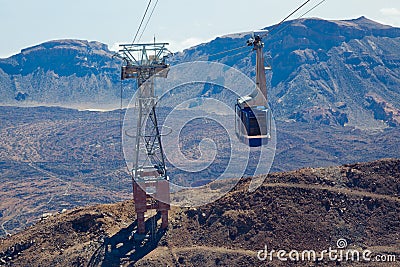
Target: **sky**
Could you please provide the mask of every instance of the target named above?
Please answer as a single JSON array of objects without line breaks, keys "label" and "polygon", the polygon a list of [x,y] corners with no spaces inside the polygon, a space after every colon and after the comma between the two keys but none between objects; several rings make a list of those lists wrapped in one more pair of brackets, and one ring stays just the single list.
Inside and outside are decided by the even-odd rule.
[{"label": "sky", "polygon": [[[0,0],[0,18],[1,32],[0,58],[8,57],[17,53],[22,49],[51,40],[60,39],[81,39],[106,43],[110,49],[115,49],[119,43],[131,43],[139,25],[149,0],[115,0],[111,1],[99,0]],[[158,0],[158,4],[140,41],[145,42],[153,41],[154,35],[157,41],[170,43],[169,49],[174,52],[179,51],[197,44],[209,41],[219,36],[232,33],[254,31],[278,23],[292,11],[302,4],[306,0],[255,0],[251,1],[223,0]],[[304,17],[317,17],[325,19],[352,19],[363,16],[385,24],[400,27],[400,0],[326,0],[325,2]],[[295,19],[322,0],[312,0],[309,4],[290,18]],[[149,12],[157,0],[153,0]]]}]

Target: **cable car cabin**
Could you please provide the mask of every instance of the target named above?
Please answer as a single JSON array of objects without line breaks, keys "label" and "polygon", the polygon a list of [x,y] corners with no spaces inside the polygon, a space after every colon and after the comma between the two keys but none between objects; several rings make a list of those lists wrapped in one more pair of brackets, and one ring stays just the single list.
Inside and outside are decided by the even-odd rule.
[{"label": "cable car cabin", "polygon": [[236,103],[236,122],[235,124],[236,134],[240,141],[252,147],[258,147],[267,144],[270,138],[270,113],[268,109],[264,106],[254,107],[241,107],[240,103]]},{"label": "cable car cabin", "polygon": [[271,67],[265,67],[263,50],[264,44],[261,37],[258,35],[254,36],[246,42],[248,46],[253,46],[253,48],[256,52],[256,90],[251,94],[238,99],[235,107],[236,111],[236,115],[235,125],[236,133],[240,141],[252,147],[258,147],[267,144],[271,137],[272,121],[272,115],[270,111],[267,107],[268,100],[267,95],[266,75],[265,70],[271,70]]}]

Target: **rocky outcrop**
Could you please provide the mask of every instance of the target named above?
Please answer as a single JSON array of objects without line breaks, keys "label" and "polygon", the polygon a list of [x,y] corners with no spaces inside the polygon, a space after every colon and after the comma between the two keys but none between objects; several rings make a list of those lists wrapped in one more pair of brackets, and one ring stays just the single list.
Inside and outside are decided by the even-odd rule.
[{"label": "rocky outcrop", "polygon": [[21,241],[14,244],[1,253],[0,251],[0,266],[2,266],[6,264],[19,256],[25,250],[29,249],[35,242],[36,241],[32,239],[28,241]]},{"label": "rocky outcrop", "polygon": [[375,119],[384,121],[385,122],[389,125],[394,127],[399,126],[400,126],[400,110],[396,108],[392,105],[384,100],[383,98],[378,96],[375,94],[367,94],[365,98],[368,103],[368,104],[367,108],[373,111]]},{"label": "rocky outcrop", "polygon": [[289,116],[289,119],[293,119],[297,122],[315,122],[326,125],[338,125],[345,126],[348,122],[348,118],[346,113],[343,113],[336,109],[316,107],[312,107],[301,112],[296,112]]},{"label": "rocky outcrop", "polygon": [[0,104],[23,105],[51,105],[79,107],[101,107],[105,108],[110,105],[118,106],[120,93],[119,68],[121,63],[112,57],[114,52],[109,51],[106,45],[98,42],[91,42],[79,40],[58,40],[45,43],[22,50],[19,54],[6,59],[0,59],[0,79],[1,97]]}]

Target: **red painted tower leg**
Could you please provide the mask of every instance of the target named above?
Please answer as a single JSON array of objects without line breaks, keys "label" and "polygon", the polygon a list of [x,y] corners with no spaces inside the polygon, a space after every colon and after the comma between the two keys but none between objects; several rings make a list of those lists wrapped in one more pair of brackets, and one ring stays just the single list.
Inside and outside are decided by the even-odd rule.
[{"label": "red painted tower leg", "polygon": [[157,190],[158,206],[158,210],[161,214],[162,221],[161,228],[164,229],[168,228],[168,211],[170,208],[170,204],[169,206],[170,200],[169,183],[166,179],[162,181],[158,181],[157,184]]},{"label": "red painted tower leg", "polygon": [[146,193],[143,189],[143,188],[139,186],[135,181],[134,184],[134,194],[135,210],[137,215],[138,233],[143,235],[146,231],[145,227],[144,214],[147,210],[147,208],[146,203],[147,205],[146,197]]},{"label": "red painted tower leg", "polygon": [[161,211],[161,216],[162,220],[161,229],[167,229],[168,227],[168,210],[163,210],[165,211]]},{"label": "red painted tower leg", "polygon": [[145,226],[144,216],[144,212],[138,212],[137,215],[137,226],[138,226],[137,230],[138,234],[145,234],[146,231]]},{"label": "red painted tower leg", "polygon": [[168,211],[170,208],[169,202],[170,203],[169,180],[156,180],[151,184],[154,184],[156,188],[155,197],[157,201],[157,205],[155,206],[147,205],[147,198],[154,197],[146,193],[146,187],[150,184],[133,182],[134,192],[134,199],[135,209],[137,216],[137,225],[138,223],[137,232],[139,234],[146,234],[144,215],[148,209],[156,209],[161,215],[162,222],[161,229],[164,229],[168,228]]}]

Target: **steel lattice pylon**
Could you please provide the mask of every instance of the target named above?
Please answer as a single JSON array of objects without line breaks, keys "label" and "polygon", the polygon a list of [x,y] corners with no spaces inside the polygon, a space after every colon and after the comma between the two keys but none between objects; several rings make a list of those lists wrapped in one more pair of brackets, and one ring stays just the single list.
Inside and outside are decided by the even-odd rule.
[{"label": "steel lattice pylon", "polygon": [[137,124],[135,136],[134,154],[132,174],[133,190],[138,226],[138,233],[143,234],[146,232],[144,219],[144,213],[150,209],[155,209],[161,213],[162,223],[161,228],[165,229],[168,225],[169,195],[169,185],[166,167],[165,166],[165,155],[162,147],[160,130],[157,119],[156,109],[157,97],[154,91],[154,77],[163,75],[166,76],[169,65],[164,61],[169,53],[166,47],[168,43],[154,43],[152,44],[138,44],[120,45],[119,57],[123,59],[125,63],[122,67],[121,76],[121,80],[130,79],[136,79],[138,88],[135,105],[135,109],[138,113]]}]

